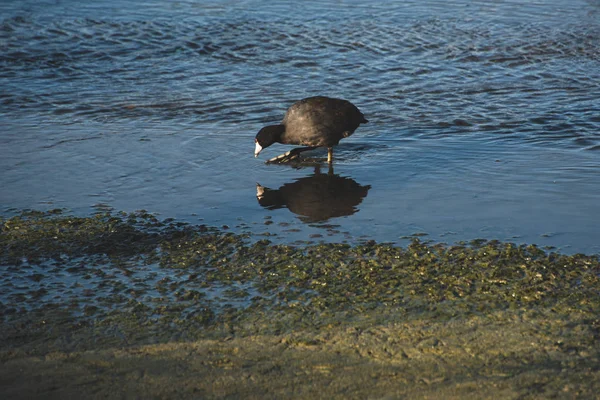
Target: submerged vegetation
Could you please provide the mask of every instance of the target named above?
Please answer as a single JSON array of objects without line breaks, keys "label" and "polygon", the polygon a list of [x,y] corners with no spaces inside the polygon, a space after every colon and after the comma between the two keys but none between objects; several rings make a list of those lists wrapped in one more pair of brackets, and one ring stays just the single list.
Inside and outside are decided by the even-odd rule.
[{"label": "submerged vegetation", "polygon": [[[84,218],[65,215],[60,210],[49,212],[28,212],[1,220],[0,247],[0,319],[0,360],[7,362],[21,356],[167,343],[255,337],[278,337],[290,346],[325,346],[331,338],[385,329],[388,337],[360,345],[353,341],[357,353],[372,360],[414,358],[410,351],[452,353],[452,342],[474,330],[480,333],[461,345],[478,350],[469,361],[461,360],[461,367],[472,372],[491,362],[524,362],[518,352],[531,345],[532,337],[553,349],[544,348],[545,372],[563,373],[561,384],[577,384],[581,393],[595,390],[592,383],[582,381],[582,376],[595,377],[600,367],[598,346],[600,323],[600,263],[597,255],[547,253],[535,246],[481,240],[455,245],[421,243],[417,238],[406,248],[368,242],[354,246],[338,244],[317,244],[298,247],[273,244],[203,226],[194,226],[169,220],[161,221],[144,211],[131,214],[102,214]],[[523,343],[505,333],[506,344],[493,339],[501,330],[521,331],[527,325]],[[402,349],[394,346],[404,337]]]}]

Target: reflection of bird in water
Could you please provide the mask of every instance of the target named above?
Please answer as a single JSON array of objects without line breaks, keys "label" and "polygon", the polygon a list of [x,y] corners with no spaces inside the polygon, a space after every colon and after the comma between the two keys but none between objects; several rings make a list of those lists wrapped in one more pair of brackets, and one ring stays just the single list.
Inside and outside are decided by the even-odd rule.
[{"label": "reflection of bird in water", "polygon": [[371,185],[363,186],[352,179],[333,174],[333,170],[331,167],[328,174],[322,174],[317,166],[314,175],[301,178],[293,182],[285,184],[276,190],[270,189],[257,184],[257,198],[260,205],[271,210],[286,207],[294,213],[300,215],[300,219],[306,223],[324,221],[330,218],[351,215],[358,211],[357,207],[367,195]]},{"label": "reflection of bird in water", "polygon": [[255,158],[265,148],[275,143],[310,146],[302,148],[296,148],[280,156],[270,159],[267,163],[276,162],[280,163],[289,161],[298,157],[301,152],[314,149],[318,147],[328,147],[328,163],[331,164],[333,159],[333,146],[337,145],[340,140],[353,134],[360,124],[368,122],[358,108],[349,101],[321,96],[317,96],[301,100],[293,104],[287,111],[282,122],[277,125],[266,126],[260,130],[255,139]]}]

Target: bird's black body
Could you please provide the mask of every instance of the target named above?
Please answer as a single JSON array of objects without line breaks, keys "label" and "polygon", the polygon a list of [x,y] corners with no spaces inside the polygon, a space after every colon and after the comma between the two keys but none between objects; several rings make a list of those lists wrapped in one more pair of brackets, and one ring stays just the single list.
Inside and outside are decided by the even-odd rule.
[{"label": "bird's black body", "polygon": [[348,101],[321,96],[317,96],[301,100],[293,104],[287,111],[281,124],[267,126],[261,129],[257,135],[255,141],[257,145],[255,155],[265,148],[275,143],[309,146],[307,148],[298,150],[306,150],[318,147],[327,147],[329,151],[328,161],[331,163],[332,147],[338,144],[340,140],[353,134],[360,124],[368,122],[358,108]]}]

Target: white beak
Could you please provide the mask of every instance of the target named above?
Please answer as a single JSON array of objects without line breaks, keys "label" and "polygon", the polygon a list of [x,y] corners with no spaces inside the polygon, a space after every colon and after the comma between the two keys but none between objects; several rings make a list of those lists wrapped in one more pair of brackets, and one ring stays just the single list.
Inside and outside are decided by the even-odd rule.
[{"label": "white beak", "polygon": [[255,153],[254,151],[255,157],[257,157],[262,150],[262,147],[257,141],[255,147]]},{"label": "white beak", "polygon": [[257,192],[257,194],[256,195],[259,200],[263,197],[264,193],[264,187],[262,187],[258,182],[256,186]]}]

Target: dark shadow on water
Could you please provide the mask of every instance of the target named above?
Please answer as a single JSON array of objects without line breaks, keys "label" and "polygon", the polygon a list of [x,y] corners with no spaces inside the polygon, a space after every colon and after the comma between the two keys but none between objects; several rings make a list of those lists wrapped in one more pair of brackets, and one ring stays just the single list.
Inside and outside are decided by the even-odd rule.
[{"label": "dark shadow on water", "polygon": [[358,211],[357,207],[367,195],[371,185],[362,186],[353,179],[334,174],[333,167],[329,167],[328,173],[321,173],[320,167],[316,165],[314,174],[283,185],[278,189],[272,189],[257,184],[257,200],[261,206],[271,210],[287,207],[290,211],[298,215],[300,220],[306,223],[311,223],[325,221],[331,218],[351,215]]}]

